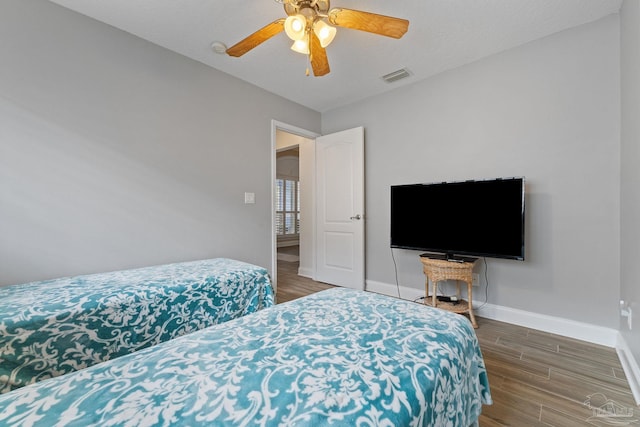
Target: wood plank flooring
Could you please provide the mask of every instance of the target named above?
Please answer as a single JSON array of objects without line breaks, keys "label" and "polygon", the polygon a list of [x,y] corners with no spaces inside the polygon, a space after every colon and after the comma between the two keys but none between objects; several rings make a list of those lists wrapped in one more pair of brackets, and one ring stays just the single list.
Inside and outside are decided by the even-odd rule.
[{"label": "wood plank flooring", "polygon": [[[487,368],[492,396],[494,401],[493,405],[484,406],[479,426],[535,426],[572,427],[617,425],[622,426],[640,426],[640,410],[635,403],[617,355],[614,349],[489,319],[477,318],[480,327],[476,331]],[[297,275],[297,263],[279,261],[278,266],[278,281],[277,302],[281,303],[332,287]],[[618,417],[614,417],[613,410],[618,410]],[[595,411],[602,407],[607,411]]]},{"label": "wood plank flooring", "polygon": [[317,292],[328,289],[333,288],[334,286],[312,280],[298,275],[297,271],[299,263],[295,262],[289,262],[278,259],[277,284],[277,293],[276,297],[277,303],[281,303],[289,301]]}]

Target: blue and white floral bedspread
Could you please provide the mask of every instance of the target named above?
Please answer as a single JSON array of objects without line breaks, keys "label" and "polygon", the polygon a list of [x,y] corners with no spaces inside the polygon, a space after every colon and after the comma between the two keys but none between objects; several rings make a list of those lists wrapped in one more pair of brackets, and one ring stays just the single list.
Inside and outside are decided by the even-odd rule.
[{"label": "blue and white floral bedspread", "polygon": [[148,347],[209,326],[243,316],[274,304],[273,291],[267,270],[257,266],[229,259],[212,259],[45,281],[0,288],[0,394],[34,382],[68,373]]},{"label": "blue and white floral bedspread", "polygon": [[466,318],[418,304],[370,293],[345,289],[332,289],[205,329],[81,371],[28,386],[0,396],[0,425],[41,426],[320,426],[467,426],[476,422],[483,404],[491,404],[487,374],[474,330]]}]

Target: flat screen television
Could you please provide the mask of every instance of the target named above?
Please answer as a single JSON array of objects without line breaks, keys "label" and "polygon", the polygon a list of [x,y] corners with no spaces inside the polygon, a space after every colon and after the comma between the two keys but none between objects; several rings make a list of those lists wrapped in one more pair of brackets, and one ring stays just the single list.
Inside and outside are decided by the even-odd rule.
[{"label": "flat screen television", "polygon": [[525,206],[524,192],[525,186],[524,177],[425,184],[397,185],[391,187],[391,247],[416,250],[439,254],[453,259],[456,255],[524,260],[525,235],[524,230]]}]

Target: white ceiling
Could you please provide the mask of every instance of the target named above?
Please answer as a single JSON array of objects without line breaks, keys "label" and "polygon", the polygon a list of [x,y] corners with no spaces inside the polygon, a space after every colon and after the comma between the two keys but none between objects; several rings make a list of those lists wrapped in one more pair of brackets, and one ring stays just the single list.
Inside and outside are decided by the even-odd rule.
[{"label": "white ceiling", "polygon": [[[359,31],[340,28],[334,42],[326,49],[332,72],[324,77],[305,76],[307,57],[289,50],[291,43],[283,32],[239,58],[216,54],[211,49],[211,42],[219,41],[231,46],[268,23],[285,16],[283,6],[274,0],[50,0],[53,2],[98,20],[232,75],[300,104],[321,112],[412,83],[439,73],[562,30],[590,22],[620,10],[621,0],[334,0],[330,6],[355,9],[408,19],[410,23],[408,34],[398,40]],[[401,68],[408,68],[412,74],[409,78],[388,84],[380,77]]]}]

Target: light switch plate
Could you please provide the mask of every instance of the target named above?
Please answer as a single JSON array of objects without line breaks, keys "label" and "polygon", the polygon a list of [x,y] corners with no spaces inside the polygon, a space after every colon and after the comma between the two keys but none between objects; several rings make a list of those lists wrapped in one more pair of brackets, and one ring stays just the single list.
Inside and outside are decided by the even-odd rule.
[{"label": "light switch plate", "polygon": [[244,195],[245,199],[245,204],[255,204],[255,193],[251,192],[245,192]]}]

